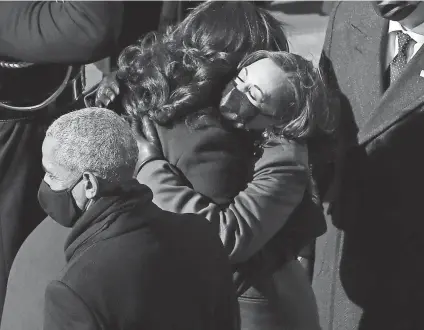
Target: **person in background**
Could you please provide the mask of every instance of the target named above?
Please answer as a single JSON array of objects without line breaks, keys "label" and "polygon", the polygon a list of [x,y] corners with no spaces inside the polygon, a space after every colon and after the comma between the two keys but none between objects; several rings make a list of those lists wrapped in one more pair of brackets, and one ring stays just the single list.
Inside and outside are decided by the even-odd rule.
[{"label": "person in background", "polygon": [[[17,251],[27,236],[40,222],[46,216],[38,204],[36,196],[38,187],[43,175],[41,163],[41,145],[47,127],[55,117],[71,109],[75,100],[70,82],[54,102],[47,102],[44,106],[42,101],[48,99],[68,77],[69,81],[82,78],[68,68],[69,65],[79,65],[92,62],[107,56],[110,51],[116,47],[118,34],[121,28],[122,4],[113,2],[50,2],[46,1],[32,2],[0,2],[0,192],[0,223],[1,227],[0,270],[0,312],[3,308],[9,271]],[[39,108],[32,106],[40,104]]]},{"label": "person in background", "polygon": [[422,258],[424,251],[424,230],[422,202],[424,155],[417,147],[423,135],[424,115],[424,80],[423,75],[424,59],[424,3],[417,1],[378,1],[374,2],[341,2],[336,4],[329,21],[321,62],[324,77],[335,100],[332,111],[340,111],[340,123],[338,133],[338,146],[334,177],[328,197],[332,204],[327,234],[318,240],[315,270],[313,285],[316,295],[323,329],[353,330],[388,329],[417,330],[422,328],[422,308],[424,300],[424,266]]},{"label": "person in background", "polygon": [[180,215],[164,211],[152,204],[152,193],[149,188],[138,183],[133,177],[138,155],[137,144],[129,125],[113,112],[105,109],[87,108],[61,116],[48,128],[42,147],[42,163],[46,172],[37,195],[42,208],[55,221],[66,228],[72,228],[64,246],[67,264],[58,277],[47,286],[45,299],[44,330],[67,329],[97,329],[192,329],[239,330],[238,308],[230,264],[222,244],[214,229],[203,217],[194,215]]}]

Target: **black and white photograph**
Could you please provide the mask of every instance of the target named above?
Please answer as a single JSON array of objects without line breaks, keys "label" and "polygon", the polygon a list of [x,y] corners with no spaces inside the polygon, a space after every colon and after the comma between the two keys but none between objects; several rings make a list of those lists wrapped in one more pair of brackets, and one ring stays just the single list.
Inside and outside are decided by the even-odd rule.
[{"label": "black and white photograph", "polygon": [[424,157],[419,148],[424,131],[424,1],[140,1],[65,0],[47,1],[0,1],[0,330],[424,330],[424,207]]}]

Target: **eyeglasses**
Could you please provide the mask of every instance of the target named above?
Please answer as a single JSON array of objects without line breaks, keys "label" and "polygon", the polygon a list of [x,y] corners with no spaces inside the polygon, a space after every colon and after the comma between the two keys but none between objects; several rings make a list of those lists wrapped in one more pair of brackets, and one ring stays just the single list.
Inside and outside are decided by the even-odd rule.
[{"label": "eyeglasses", "polygon": [[253,101],[257,103],[263,103],[265,99],[265,95],[258,85],[252,85],[248,83],[248,72],[247,68],[243,68],[239,73],[237,77],[234,80],[234,86],[240,90],[241,91],[248,94]]}]

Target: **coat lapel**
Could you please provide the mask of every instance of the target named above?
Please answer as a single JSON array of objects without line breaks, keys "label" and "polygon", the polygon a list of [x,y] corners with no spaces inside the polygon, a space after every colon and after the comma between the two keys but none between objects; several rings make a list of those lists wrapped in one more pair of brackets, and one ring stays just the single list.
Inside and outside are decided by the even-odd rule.
[{"label": "coat lapel", "polygon": [[424,47],[421,48],[410,61],[402,75],[389,87],[383,97],[358,135],[358,142],[361,144],[369,141],[382,133],[387,129],[414,110],[424,102],[424,78],[420,76],[421,70],[424,70]]},{"label": "coat lapel", "polygon": [[354,86],[352,90],[356,93],[355,97],[359,104],[357,108],[359,112],[355,114],[355,118],[359,131],[366,123],[370,115],[370,109],[374,109],[380,101],[384,91],[383,68],[383,61],[381,57],[382,52],[385,52],[386,38],[388,26],[387,21],[378,17],[377,15],[370,16],[368,12],[363,15],[354,15],[348,23],[350,31],[350,41],[352,46],[351,61],[349,71],[352,75],[350,80]]}]

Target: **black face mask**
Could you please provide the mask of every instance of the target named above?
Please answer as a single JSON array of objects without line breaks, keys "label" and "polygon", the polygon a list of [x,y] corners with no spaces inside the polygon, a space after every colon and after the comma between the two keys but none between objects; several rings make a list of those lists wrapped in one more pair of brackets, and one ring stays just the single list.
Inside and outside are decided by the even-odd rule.
[{"label": "black face mask", "polygon": [[373,4],[374,9],[378,15],[386,19],[395,21],[399,21],[404,19],[410,15],[417,7],[421,1],[375,1],[371,4]]},{"label": "black face mask", "polygon": [[77,205],[74,198],[71,193],[74,188],[82,179],[82,176],[68,188],[57,191],[52,190],[48,184],[43,180],[40,185],[38,193],[38,199],[40,204],[43,209],[50,217],[63,226],[68,228],[73,226],[83,212]]},{"label": "black face mask", "polygon": [[224,90],[223,97],[228,97],[225,102],[220,104],[220,111],[223,117],[233,122],[240,124],[239,126],[243,125],[253,119],[260,111],[257,107],[252,104],[244,93],[240,91],[235,87],[235,83],[233,81],[228,84]]}]

